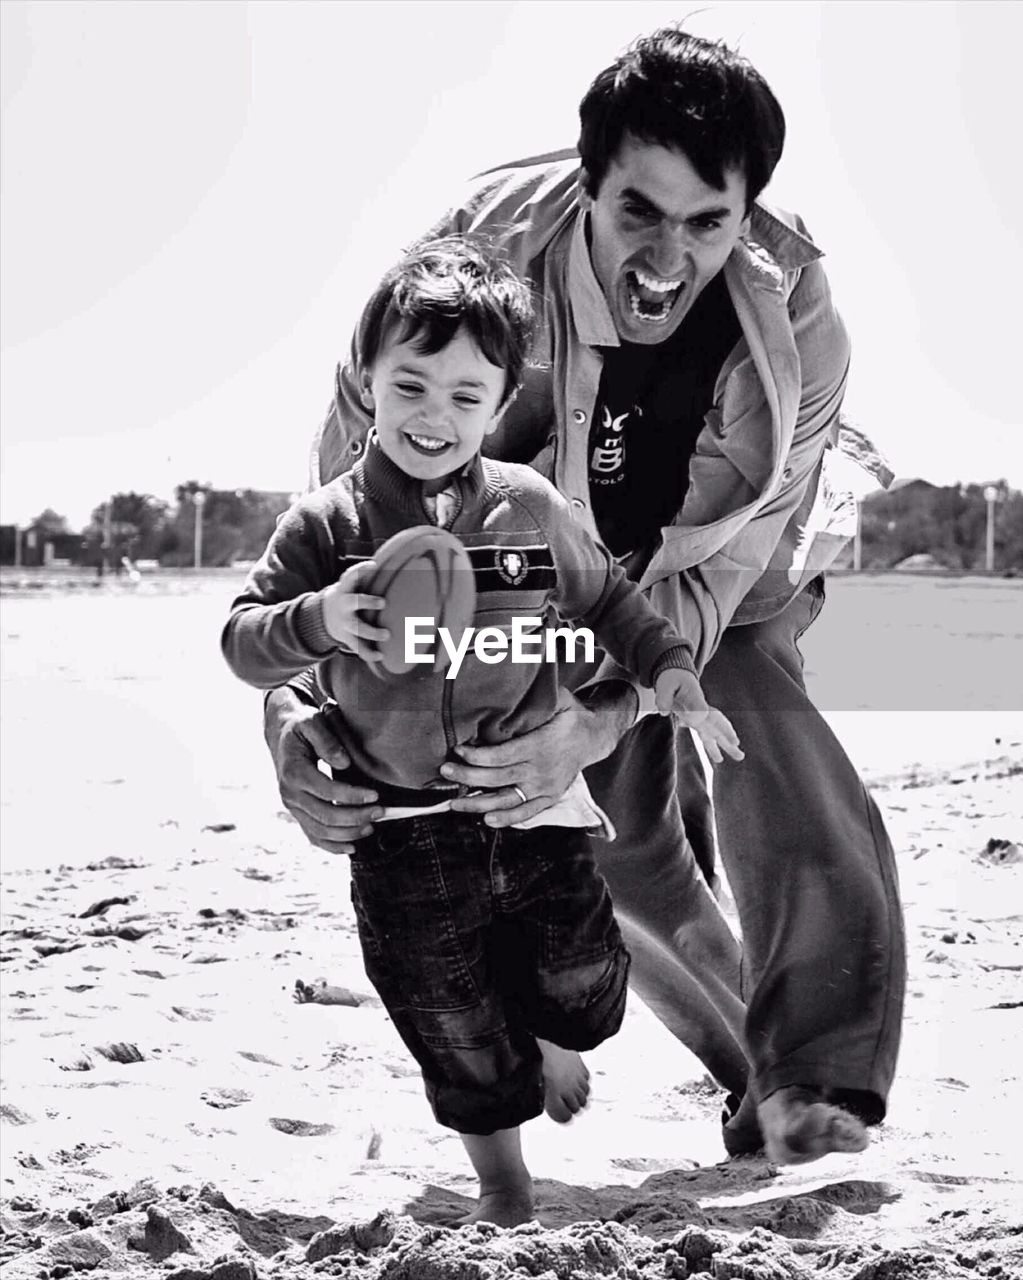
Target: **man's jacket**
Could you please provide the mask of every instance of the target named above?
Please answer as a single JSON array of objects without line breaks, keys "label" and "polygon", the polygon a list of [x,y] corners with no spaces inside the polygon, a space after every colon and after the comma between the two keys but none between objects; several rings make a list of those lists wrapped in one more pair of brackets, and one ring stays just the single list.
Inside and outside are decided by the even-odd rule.
[{"label": "man's jacket", "polygon": [[[797,218],[755,204],[748,237],[737,244],[723,270],[743,335],[721,370],[690,466],[690,482],[678,513],[646,565],[629,567],[658,609],[695,647],[698,669],[712,656],[725,626],[762,620],[778,612],[807,581],[826,566],[855,529],[855,500],[830,482],[827,462],[833,448],[850,454],[882,484],[892,477],[869,444],[839,417],[849,364],[849,340],[831,299],[819,252]],[[588,494],[587,446],[603,368],[600,348],[620,345],[617,333],[589,258],[585,215],[577,204],[578,156],[568,151],[491,171],[472,181],[467,197],[433,229],[433,234],[464,233],[491,243],[531,285],[542,327],[525,387],[487,443],[489,455],[531,464],[551,478],[568,501],[573,518],[597,535]],[[361,456],[372,423],[358,396],[357,336],[348,363],[337,372],[335,397],[311,450],[311,483],[319,485],[346,470]]]}]

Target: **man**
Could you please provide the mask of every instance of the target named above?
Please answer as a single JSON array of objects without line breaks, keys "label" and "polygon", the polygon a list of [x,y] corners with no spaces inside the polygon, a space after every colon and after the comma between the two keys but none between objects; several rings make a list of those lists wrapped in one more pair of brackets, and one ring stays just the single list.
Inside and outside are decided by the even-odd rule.
[{"label": "man", "polygon": [[[875,806],[804,688],[797,640],[822,607],[822,570],[840,544],[826,465],[830,447],[855,441],[838,425],[850,349],[815,249],[800,221],[756,202],[782,152],[785,119],[756,69],[726,48],[668,27],[644,38],[598,76],[581,104],[579,151],[525,161],[485,174],[437,229],[488,237],[532,283],[545,324],[533,378],[492,439],[494,456],[532,463],[553,477],[579,521],[602,538],[663,614],[695,641],[706,697],[733,721],[747,758],[714,772],[713,792],[721,854],[744,932],[741,955],[687,843],[677,792],[682,787],[688,831],[709,874],[706,814],[692,797],[699,775],[690,738],[645,712],[636,691],[615,674],[563,697],[551,723],[499,747],[463,748],[446,776],[486,794],[458,802],[496,827],[527,819],[550,805],[581,766],[619,835],[597,853],[633,956],[633,985],[671,1031],[699,1056],[730,1094],[724,1136],[730,1153],[764,1147],[775,1162],[798,1162],[867,1145],[865,1126],[883,1119],[900,1033],[905,958],[893,854]],[[293,688],[269,696],[266,729],[285,800],[314,844],[345,853],[373,819],[375,795],[322,777],[314,761],[346,765],[328,712],[317,712],[307,691]],[[361,455],[370,421],[358,398],[360,372],[354,359],[338,374],[336,397],[312,451],[314,484],[345,470]],[[570,1063],[565,1095],[580,1091]]]}]

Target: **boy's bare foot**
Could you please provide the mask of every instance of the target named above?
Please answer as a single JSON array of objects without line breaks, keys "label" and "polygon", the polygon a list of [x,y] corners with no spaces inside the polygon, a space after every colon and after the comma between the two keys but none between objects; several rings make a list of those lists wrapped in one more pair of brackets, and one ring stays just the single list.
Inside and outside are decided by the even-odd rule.
[{"label": "boy's bare foot", "polygon": [[534,1220],[535,1214],[532,1185],[530,1181],[525,1187],[519,1186],[485,1192],[481,1190],[477,1206],[472,1212],[457,1220],[453,1225],[458,1226],[471,1225],[478,1222],[485,1222],[504,1227],[510,1227]]},{"label": "boy's bare foot", "polygon": [[561,1048],[547,1041],[537,1040],[543,1059],[543,1074],[545,1094],[545,1111],[549,1117],[559,1123],[566,1123],[587,1105],[590,1092],[590,1073],[578,1052]]},{"label": "boy's bare foot", "polygon": [[757,1114],[763,1134],[767,1158],[776,1164],[798,1164],[810,1162],[833,1152],[860,1152],[870,1144],[865,1126],[859,1119],[841,1107],[825,1102],[818,1091],[798,1086],[781,1088],[759,1104]]},{"label": "boy's bare foot", "polygon": [[487,1222],[504,1227],[515,1226],[532,1220],[534,1216],[533,1186],[529,1173],[523,1161],[519,1129],[515,1127],[483,1135],[460,1134],[480,1183],[480,1194],[476,1208],[469,1214],[455,1222],[455,1227],[480,1222]]}]

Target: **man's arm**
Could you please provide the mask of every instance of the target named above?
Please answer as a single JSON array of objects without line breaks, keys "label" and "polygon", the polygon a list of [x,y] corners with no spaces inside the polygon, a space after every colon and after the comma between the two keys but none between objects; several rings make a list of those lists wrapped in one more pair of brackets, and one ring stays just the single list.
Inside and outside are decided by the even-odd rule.
[{"label": "man's arm", "polygon": [[[807,494],[808,486],[814,481],[826,447],[834,434],[848,375],[850,347],[847,332],[834,307],[822,267],[815,263],[805,267],[789,301],[789,314],[801,370],[801,395],[793,436],[779,486],[767,496],[753,516],[728,543],[697,566],[674,573],[666,571],[647,587],[651,603],[694,645],[698,670],[711,658],[735,612],[771,562],[787,525]],[[702,432],[692,466],[695,478],[700,468],[732,467],[711,430]],[[715,513],[701,507],[701,485],[693,485],[693,500],[683,508],[683,525],[710,523]]]}]

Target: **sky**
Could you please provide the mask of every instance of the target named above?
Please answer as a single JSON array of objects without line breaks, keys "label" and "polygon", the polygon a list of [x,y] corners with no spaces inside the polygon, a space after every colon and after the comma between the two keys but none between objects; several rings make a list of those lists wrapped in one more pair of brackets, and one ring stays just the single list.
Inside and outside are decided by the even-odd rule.
[{"label": "sky", "polygon": [[3,103],[0,196],[0,426],[0,520],[22,523],[51,506],[80,528],[109,493],[131,489],[170,499],[176,484],[194,478],[222,488],[302,489],[310,438],[329,404],[334,368],[373,284],[401,251],[456,199],[466,176],[512,159],[575,144],[578,102],[591,80],[635,35],[689,15],[690,29],[737,44],[767,77],[786,111],[789,140],[766,198],[801,214],[822,249],[835,297],[853,336],[853,365],[846,408],[883,447],[898,474],[944,483],[1002,478],[1023,487],[1018,303],[1023,297],[1023,227],[1018,137],[1023,6],[1015,3],[772,3],[671,4],[534,0],[524,3],[177,0],[4,0],[0,5]]}]

